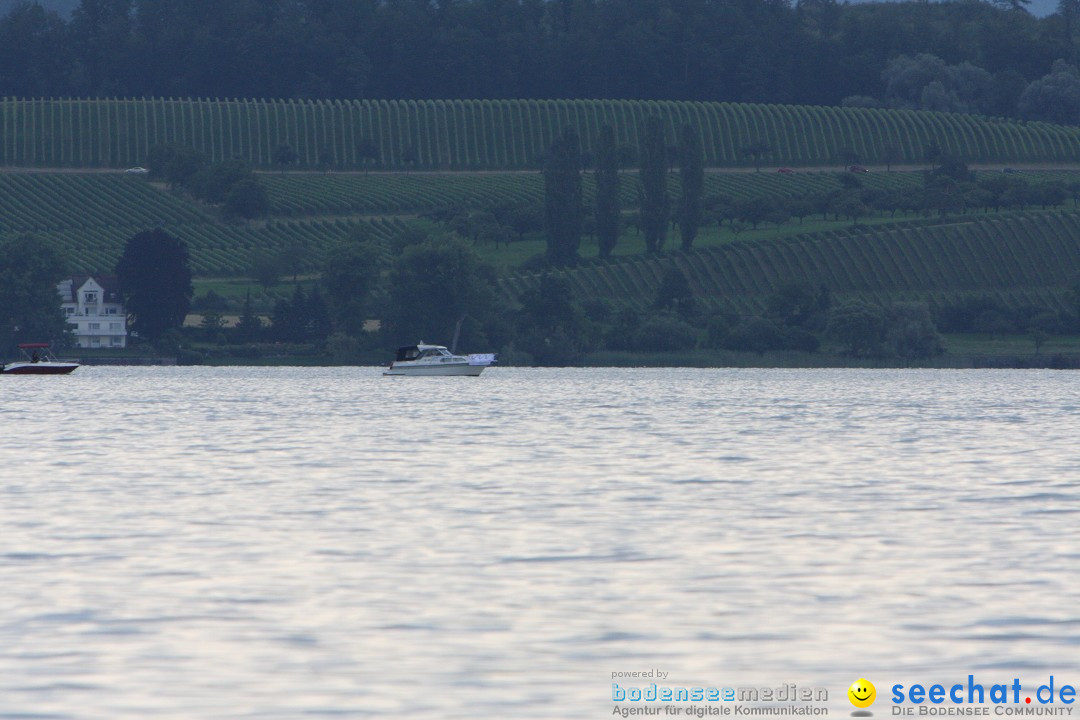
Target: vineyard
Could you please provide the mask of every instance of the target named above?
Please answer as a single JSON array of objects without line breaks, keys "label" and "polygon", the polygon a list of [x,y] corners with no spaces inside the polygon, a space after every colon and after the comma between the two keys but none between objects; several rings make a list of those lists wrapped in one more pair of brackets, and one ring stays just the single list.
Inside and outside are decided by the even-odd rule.
[{"label": "vineyard", "polygon": [[[196,275],[211,276],[250,275],[253,257],[258,253],[282,256],[286,254],[300,258],[303,271],[311,271],[321,267],[331,246],[346,239],[359,223],[370,224],[375,238],[386,242],[403,228],[403,222],[396,220],[331,220],[327,221],[273,221],[261,227],[204,223],[177,225],[167,223],[159,226],[187,244],[192,270]],[[111,271],[130,237],[146,229],[145,225],[115,225],[107,227],[59,230],[38,234],[56,243],[73,268],[89,271]]]},{"label": "vineyard", "polygon": [[[793,281],[828,287],[836,296],[859,295],[877,300],[916,299],[938,304],[961,294],[990,292],[1011,306],[1038,305],[1060,307],[1065,286],[1080,272],[1080,214],[1063,212],[1044,213],[1019,213],[985,219],[957,221],[949,224],[908,223],[873,229],[849,229],[752,242],[739,242],[651,259],[641,257],[608,264],[596,263],[563,272],[579,298],[602,298],[616,305],[643,309],[652,302],[664,274],[675,267],[685,274],[697,298],[710,310],[731,310],[743,313],[760,311],[767,296],[783,284]],[[502,280],[503,291],[513,299],[540,281],[537,275],[523,275]]]},{"label": "vineyard", "polygon": [[[268,189],[271,215],[294,217],[320,215],[418,213],[442,207],[485,208],[507,204],[543,202],[543,179],[539,172],[530,173],[468,174],[414,173],[327,175],[314,174],[264,175],[259,179]],[[820,172],[785,174],[762,173],[710,173],[706,175],[705,195],[737,198],[806,196],[839,187],[834,173]],[[859,178],[865,187],[887,189],[909,186],[922,182],[919,173],[869,173]],[[622,205],[627,208],[636,206],[641,188],[637,171],[623,174],[620,185]],[[585,200],[591,203],[595,188],[592,173],[584,173],[583,184]],[[669,189],[673,197],[679,194],[679,176],[674,173],[669,176]]]},{"label": "vineyard", "polygon": [[357,223],[369,222],[377,238],[386,239],[404,227],[401,220],[324,219],[296,220],[275,220],[259,225],[225,223],[204,212],[200,206],[156,189],[139,178],[113,174],[63,174],[25,173],[0,175],[0,231],[6,236],[29,232],[54,242],[64,255],[72,271],[111,271],[123,250],[124,243],[135,233],[159,226],[187,243],[194,272],[201,275],[233,275],[249,273],[254,253],[300,252],[307,267],[315,267],[323,261],[327,247],[345,238]]},{"label": "vineyard", "polygon": [[677,128],[689,123],[700,134],[708,167],[751,166],[746,148],[762,144],[770,148],[758,159],[774,165],[836,165],[839,157],[859,157],[863,163],[921,162],[931,146],[974,163],[1073,162],[1080,156],[1080,128],[935,112],[825,107],[716,103],[601,100],[347,101],[140,99],[7,99],[0,102],[0,165],[27,167],[122,167],[146,163],[149,147],[170,142],[196,148],[213,161],[239,157],[260,168],[274,168],[275,149],[286,144],[297,153],[299,167],[481,170],[537,168],[552,140],[567,125],[577,129],[587,153],[602,124],[612,124],[619,143],[634,151],[646,118],[655,114],[666,120],[668,141],[673,144]]},{"label": "vineyard", "polygon": [[[305,263],[316,268],[325,249],[361,221],[370,223],[377,237],[386,240],[402,229],[406,220],[392,216],[414,214],[445,205],[480,208],[502,203],[542,201],[543,184],[538,173],[475,174],[265,175],[260,179],[270,190],[273,218],[265,224],[229,223],[184,196],[159,189],[139,177],[115,173],[0,173],[0,234],[33,233],[56,242],[73,269],[99,271],[111,269],[130,235],[159,225],[187,242],[196,274],[222,276],[248,273],[255,252],[274,254],[289,249],[305,250]],[[763,173],[742,173],[735,175],[709,175],[709,192],[726,192],[737,196],[805,191],[817,185],[834,185],[836,181],[823,174],[779,175]],[[637,175],[627,175],[622,189],[627,206],[636,201]],[[912,174],[875,175],[872,182],[891,183],[915,182]],[[677,187],[677,176],[672,176],[673,192]]]},{"label": "vineyard", "polygon": [[[57,243],[74,271],[111,270],[129,236],[159,225],[188,244],[194,273],[204,276],[248,275],[255,255],[294,255],[310,270],[322,264],[327,248],[366,222],[385,246],[406,227],[410,215],[438,206],[489,207],[493,204],[542,201],[542,179],[538,173],[294,175],[265,174],[261,180],[269,187],[275,216],[263,223],[228,223],[201,205],[135,177],[117,173],[0,173],[0,231],[5,237],[29,231]],[[640,307],[650,301],[664,269],[676,265],[682,268],[707,306],[753,310],[774,287],[791,278],[829,286],[835,292],[940,299],[949,293],[984,290],[1006,293],[1010,303],[1057,303],[1062,285],[1080,268],[1080,216],[1070,213],[1014,213],[983,217],[970,214],[947,226],[913,220],[870,228],[738,241],[654,260],[627,255],[609,265],[594,264],[568,272],[579,294]],[[750,173],[709,173],[706,194],[741,197],[809,194],[838,186],[833,173]],[[887,188],[920,183],[919,173],[871,173],[860,177],[865,186]],[[507,294],[516,296],[536,278],[524,275],[503,280]],[[631,208],[637,195],[637,175],[626,174],[623,185],[624,201]],[[1075,178],[1075,173],[1031,173],[1032,181]],[[677,174],[671,175],[672,191],[677,191]]]}]

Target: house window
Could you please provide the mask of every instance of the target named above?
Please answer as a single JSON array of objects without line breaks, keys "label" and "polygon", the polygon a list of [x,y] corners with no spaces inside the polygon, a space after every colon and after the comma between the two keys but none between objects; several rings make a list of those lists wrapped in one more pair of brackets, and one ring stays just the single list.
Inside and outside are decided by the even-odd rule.
[{"label": "house window", "polygon": [[114,347],[118,347],[122,345],[122,338],[114,336],[110,338],[110,345]]},{"label": "house window", "polygon": [[116,322],[113,322],[109,324],[109,329],[112,331],[117,331],[121,330],[121,324]]},{"label": "house window", "polygon": [[100,330],[100,323],[89,323],[87,328],[91,331]]},{"label": "house window", "polygon": [[106,314],[111,315],[113,315],[117,314],[117,309],[114,307],[110,307],[106,309]]},{"label": "house window", "polygon": [[91,345],[94,346],[100,346],[101,342],[101,338],[99,337],[95,337],[91,338]]},{"label": "house window", "polygon": [[97,292],[85,292],[84,295],[84,303],[96,303],[98,299]]},{"label": "house window", "polygon": [[64,310],[65,310],[65,314],[70,316],[75,314],[75,308],[73,307],[65,307]]}]

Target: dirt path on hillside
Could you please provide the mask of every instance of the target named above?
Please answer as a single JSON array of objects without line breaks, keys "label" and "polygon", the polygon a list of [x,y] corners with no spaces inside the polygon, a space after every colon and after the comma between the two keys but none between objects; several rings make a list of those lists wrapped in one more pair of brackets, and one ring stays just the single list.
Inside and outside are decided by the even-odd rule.
[{"label": "dirt path on hillside", "polygon": [[[284,175],[403,175],[436,176],[473,175],[536,174],[541,171],[537,169],[520,170],[355,170],[326,172],[322,170],[297,170],[287,170]],[[1067,170],[1076,171],[1080,170],[1080,164],[1074,163],[1053,164],[1049,163],[1023,164],[989,163],[967,165],[972,170],[995,171],[999,172],[1009,168],[1022,172],[1026,171],[1035,172],[1040,171]],[[711,174],[777,173],[778,168],[775,164],[758,169],[753,167],[707,167],[704,172]],[[883,165],[862,165],[870,172],[877,173],[890,172],[908,172],[923,171],[930,168],[925,164],[915,165],[892,165],[890,169]],[[788,166],[794,173],[843,172],[845,166],[837,165],[825,166]],[[272,170],[256,170],[257,174],[273,175],[281,172]],[[625,169],[622,173],[634,173],[637,169]]]}]

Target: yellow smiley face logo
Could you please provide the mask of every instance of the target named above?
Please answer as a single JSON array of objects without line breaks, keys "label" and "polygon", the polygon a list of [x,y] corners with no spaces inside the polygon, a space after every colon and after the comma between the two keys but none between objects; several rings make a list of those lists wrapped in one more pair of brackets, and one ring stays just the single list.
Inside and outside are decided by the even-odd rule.
[{"label": "yellow smiley face logo", "polygon": [[849,687],[848,692],[848,697],[853,706],[860,708],[866,708],[873,704],[876,698],[876,690],[873,684],[864,678],[860,678]]}]

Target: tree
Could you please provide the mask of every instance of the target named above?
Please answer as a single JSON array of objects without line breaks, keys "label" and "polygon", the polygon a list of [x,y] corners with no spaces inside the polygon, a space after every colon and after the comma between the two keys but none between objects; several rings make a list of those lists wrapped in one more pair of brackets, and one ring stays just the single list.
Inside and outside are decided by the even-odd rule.
[{"label": "tree", "polygon": [[330,173],[334,163],[334,155],[331,146],[327,145],[323,145],[320,149],[318,155],[318,163],[326,173]]},{"label": "tree", "polygon": [[367,167],[369,161],[377,166],[381,159],[381,153],[378,144],[372,139],[368,137],[362,137],[356,148],[356,154],[361,160],[363,165]]},{"label": "tree", "polygon": [[520,300],[522,306],[516,318],[517,344],[532,356],[535,362],[542,365],[564,366],[575,363],[588,348],[590,336],[583,312],[573,301],[573,293],[565,276],[549,273],[542,276],[538,285],[527,289],[522,294]]},{"label": "tree", "polygon": [[269,212],[269,199],[266,189],[256,180],[252,178],[239,181],[230,187],[225,196],[224,208],[227,213],[248,219],[263,217]]},{"label": "tree", "polygon": [[659,117],[653,116],[648,119],[639,153],[641,162],[640,175],[642,190],[641,207],[640,212],[647,253],[656,254],[661,250],[665,242],[667,226],[670,214],[670,199],[667,185],[668,159],[662,122]]},{"label": "tree", "polygon": [[[193,148],[173,145],[164,147],[158,156],[164,163],[162,170],[163,175],[170,186],[186,186],[190,179],[204,168],[206,162],[204,156]],[[158,160],[151,160],[151,162],[158,162]]]},{"label": "tree", "polygon": [[148,339],[156,339],[168,330],[180,328],[190,308],[193,292],[187,247],[185,243],[173,237],[160,228],[149,231],[140,232],[129,239],[115,269],[133,333]]},{"label": "tree", "polygon": [[750,158],[755,166],[755,170],[759,172],[762,164],[762,160],[772,152],[772,148],[770,144],[763,140],[759,139],[741,147],[739,152],[744,156]]},{"label": "tree", "polygon": [[693,349],[697,343],[697,331],[679,316],[666,313],[660,313],[645,317],[630,338],[630,349],[647,352],[673,352]]},{"label": "tree", "polygon": [[202,319],[200,323],[200,328],[206,331],[214,331],[221,330],[225,324],[223,314],[218,308],[208,308],[203,313]]},{"label": "tree", "polygon": [[743,198],[735,202],[733,210],[734,215],[739,221],[750,224],[755,230],[761,222],[765,221],[774,208],[775,199],[759,196],[750,198]]},{"label": "tree", "polygon": [[208,202],[216,204],[225,202],[228,194],[237,184],[246,181],[256,182],[251,167],[242,160],[233,158],[204,167],[184,181],[184,185],[197,197]]},{"label": "tree", "polygon": [[294,290],[291,300],[279,299],[275,304],[272,319],[272,332],[275,339],[284,342],[302,343],[309,341],[309,333],[308,324],[310,316],[308,310],[308,299],[299,283],[294,286]]},{"label": "tree", "polygon": [[330,316],[337,329],[353,337],[362,337],[365,322],[372,310],[372,299],[378,287],[382,264],[380,248],[375,240],[352,238],[330,250],[322,274],[322,284],[326,293]]},{"label": "tree", "polygon": [[568,127],[556,138],[549,149],[543,172],[545,195],[545,227],[547,235],[547,257],[550,263],[556,266],[574,265],[578,259],[582,222],[582,187],[580,163],[580,145],[576,131]]},{"label": "tree", "polygon": [[681,127],[678,151],[680,168],[681,190],[678,215],[680,227],[682,250],[689,251],[701,225],[702,211],[702,200],[704,185],[704,171],[701,142],[697,129],[688,124]]},{"label": "tree", "polygon": [[241,342],[253,342],[260,338],[263,328],[263,324],[261,318],[255,314],[252,306],[250,289],[246,294],[242,312],[238,322],[235,328],[235,332],[238,338]]},{"label": "tree", "polygon": [[869,210],[860,198],[857,192],[849,191],[841,195],[833,204],[832,209],[836,213],[852,220],[853,225],[857,224],[859,218],[865,216]]},{"label": "tree", "polygon": [[62,256],[53,246],[33,236],[24,235],[0,244],[0,353],[11,354],[18,342],[47,342],[62,346],[70,340],[70,328],[61,311],[61,299],[57,291],[57,285],[65,276],[65,265]]},{"label": "tree", "polygon": [[890,306],[886,319],[886,345],[898,356],[905,359],[923,359],[942,354],[945,348],[943,339],[935,326],[926,303],[911,303],[897,302]]},{"label": "tree", "polygon": [[883,150],[882,160],[886,165],[886,172],[891,172],[892,165],[900,161],[903,157],[902,152],[898,145],[894,142],[889,142]]},{"label": "tree", "polygon": [[1020,97],[1018,103],[1018,113],[1025,119],[1043,120],[1061,124],[1072,124],[1080,122],[1080,69],[1059,59],[1053,64],[1051,73],[1029,84]]},{"label": "tree", "polygon": [[255,279],[265,288],[269,288],[278,284],[285,271],[285,261],[280,255],[264,250],[257,250],[252,255],[250,261],[250,271]]},{"label": "tree", "polygon": [[845,347],[846,352],[854,356],[872,355],[879,352],[884,338],[884,316],[881,307],[858,299],[850,299],[833,307],[830,312],[827,329],[827,334]]},{"label": "tree", "polygon": [[393,343],[412,342],[423,339],[436,342],[452,336],[459,321],[469,318],[473,321],[463,325],[461,341],[481,345],[488,343],[482,328],[492,312],[495,295],[496,277],[493,268],[482,261],[472,248],[463,241],[452,236],[439,236],[405,248],[389,270],[389,306],[385,327]]},{"label": "tree", "polygon": [[1067,42],[1071,43],[1074,30],[1074,26],[1080,14],[1080,0],[1058,0],[1057,7],[1057,14],[1061,17],[1064,26],[1063,31],[1063,39]]},{"label": "tree", "polygon": [[893,108],[934,110],[952,112],[982,113],[988,110],[994,78],[985,70],[965,61],[955,65],[949,65],[936,55],[921,53],[913,56],[899,55],[890,60],[881,74],[884,90],[886,105]]},{"label": "tree", "polygon": [[685,318],[693,316],[697,310],[694,294],[688,280],[683,272],[677,266],[665,271],[652,306],[653,310],[672,311]]},{"label": "tree", "polygon": [[322,343],[329,337],[333,330],[333,325],[327,303],[320,292],[319,285],[314,285],[308,298],[306,309],[307,313],[307,320],[305,326],[306,339],[312,342]]},{"label": "tree", "polygon": [[817,313],[821,311],[819,300],[812,287],[805,283],[793,281],[789,281],[781,285],[769,295],[766,301],[766,312],[768,317],[785,326],[803,326]]},{"label": "tree", "polygon": [[273,160],[274,164],[279,166],[281,174],[284,174],[286,166],[296,162],[300,158],[295,150],[288,144],[281,144],[276,147],[273,153]]},{"label": "tree", "polygon": [[595,179],[596,185],[595,218],[600,257],[605,258],[610,256],[617,242],[621,221],[621,214],[619,192],[620,181],[619,174],[619,162],[614,131],[610,125],[605,124],[601,129],[597,144]]},{"label": "tree", "polygon": [[93,95],[107,94],[131,72],[122,65],[124,58],[123,50],[131,42],[131,0],[82,0],[72,12],[71,27],[71,37],[80,61],[77,83],[80,94]]},{"label": "tree", "polygon": [[858,152],[850,147],[844,147],[837,151],[837,158],[845,168],[856,164],[860,162],[861,157]]}]

